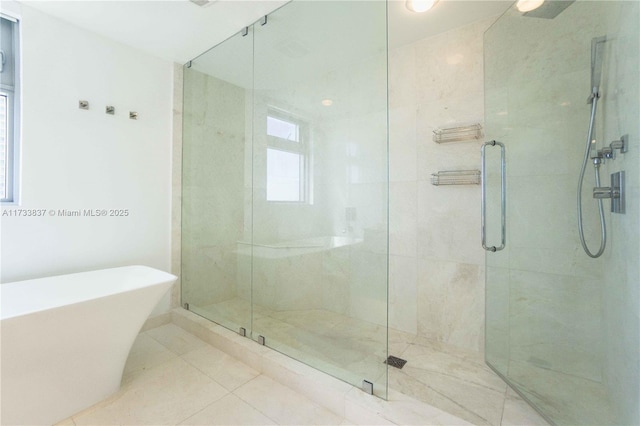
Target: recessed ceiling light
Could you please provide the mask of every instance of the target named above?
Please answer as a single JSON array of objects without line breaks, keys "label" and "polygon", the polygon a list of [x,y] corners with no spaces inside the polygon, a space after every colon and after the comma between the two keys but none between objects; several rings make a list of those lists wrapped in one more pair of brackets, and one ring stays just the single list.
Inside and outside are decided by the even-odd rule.
[{"label": "recessed ceiling light", "polygon": [[332,105],[333,103],[334,102],[330,99],[325,99],[321,101],[321,103],[323,106],[327,106],[327,107]]},{"label": "recessed ceiling light", "polygon": [[534,10],[538,8],[543,4],[545,0],[518,0],[516,7],[520,12],[528,12]]},{"label": "recessed ceiling light", "polygon": [[438,0],[406,0],[406,8],[413,12],[420,13],[425,12],[429,10],[436,4]]}]

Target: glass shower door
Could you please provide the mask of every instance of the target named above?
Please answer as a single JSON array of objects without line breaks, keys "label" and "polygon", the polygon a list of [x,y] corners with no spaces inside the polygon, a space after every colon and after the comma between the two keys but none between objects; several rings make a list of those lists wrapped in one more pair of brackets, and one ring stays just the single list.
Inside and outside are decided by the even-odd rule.
[{"label": "glass shower door", "polygon": [[[639,194],[640,170],[639,144],[640,117],[638,2],[578,1],[573,2],[548,2],[536,12],[524,15],[513,6],[485,34],[485,120],[487,137],[504,143],[507,155],[507,242],[505,250],[486,253],[486,362],[553,424],[640,424],[639,286],[640,230]],[[591,107],[586,101],[592,91],[592,39],[605,36],[602,71],[595,139],[599,151],[628,134],[628,152],[604,159],[600,167],[601,187],[610,186],[610,173],[626,172],[626,211],[622,214],[609,212],[610,200],[604,200],[608,244],[601,258],[590,258],[583,250],[578,233],[576,192],[586,143]],[[487,146],[487,217],[488,245],[500,245],[499,149]],[[589,159],[582,197],[585,237],[592,250],[600,244],[600,227],[597,204],[592,195],[595,184],[593,162]]]},{"label": "glass shower door", "polygon": [[266,23],[255,24],[253,175],[253,338],[257,340],[262,336],[266,345],[360,387],[365,379],[373,384],[375,394],[386,397],[387,307],[387,154],[386,2],[291,2],[268,16]]},{"label": "glass shower door", "polygon": [[239,331],[241,327],[249,332],[251,324],[251,189],[252,167],[251,145],[252,123],[252,72],[253,38],[252,28],[248,28],[246,34],[241,32],[194,59],[184,69],[183,167],[182,172],[182,303],[189,305],[188,309],[234,331]]}]

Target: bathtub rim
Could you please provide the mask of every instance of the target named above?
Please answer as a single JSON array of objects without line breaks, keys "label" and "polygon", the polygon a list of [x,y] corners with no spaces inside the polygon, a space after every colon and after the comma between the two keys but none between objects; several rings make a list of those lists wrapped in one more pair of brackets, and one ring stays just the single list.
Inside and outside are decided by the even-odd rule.
[{"label": "bathtub rim", "polygon": [[[179,277],[165,271],[144,265],[137,264],[65,274],[61,274],[0,284],[0,320],[7,320],[35,313],[93,300],[125,292],[157,285],[173,285]],[[80,294],[72,294],[58,295],[51,300],[44,295],[36,293],[38,289],[45,293],[52,293],[54,281],[62,282],[64,277],[68,277],[70,281],[63,285],[67,291],[76,286],[85,279],[92,280],[103,278],[106,282],[111,282],[119,271],[123,277],[131,278],[133,274],[138,273],[140,277],[130,282],[126,287],[100,284],[92,287],[90,292],[88,287],[82,287]],[[16,299],[25,295],[27,299],[21,299],[22,306],[16,306]]]}]

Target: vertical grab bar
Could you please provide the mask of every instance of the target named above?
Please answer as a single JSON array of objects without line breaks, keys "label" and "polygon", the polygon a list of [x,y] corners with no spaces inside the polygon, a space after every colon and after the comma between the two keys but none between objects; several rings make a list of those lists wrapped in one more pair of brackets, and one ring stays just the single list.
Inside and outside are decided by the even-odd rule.
[{"label": "vertical grab bar", "polygon": [[[481,149],[481,229],[482,247],[488,251],[495,252],[504,249],[506,244],[506,182],[505,147],[503,143],[494,140],[484,143]],[[496,145],[500,146],[501,154],[501,244],[499,247],[486,245],[486,166],[485,151],[487,146],[496,146]]]}]

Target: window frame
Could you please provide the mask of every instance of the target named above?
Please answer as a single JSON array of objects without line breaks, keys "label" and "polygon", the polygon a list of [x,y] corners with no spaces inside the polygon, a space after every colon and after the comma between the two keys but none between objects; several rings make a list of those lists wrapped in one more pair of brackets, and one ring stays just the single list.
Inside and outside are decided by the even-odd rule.
[{"label": "window frame", "polygon": [[0,205],[19,205],[20,201],[20,187],[19,182],[21,134],[21,65],[22,58],[21,41],[21,21],[19,17],[3,12],[0,17],[14,23],[12,31],[13,71],[14,77],[13,86],[4,84],[0,81],[0,92],[7,97],[7,115],[6,170],[6,198],[0,198]]},{"label": "window frame", "polygon": [[[270,135],[265,130],[267,141],[265,155],[265,160],[269,149],[295,154],[299,155],[301,159],[300,164],[299,200],[273,200],[268,198],[268,189],[265,196],[268,203],[293,204],[312,204],[311,183],[311,166],[309,132],[309,123],[300,117],[293,114],[271,106],[267,108],[267,121],[269,117],[279,120],[294,124],[298,127],[298,141],[294,141],[275,136]],[[266,171],[266,184],[268,188],[269,175],[267,166]]]}]

